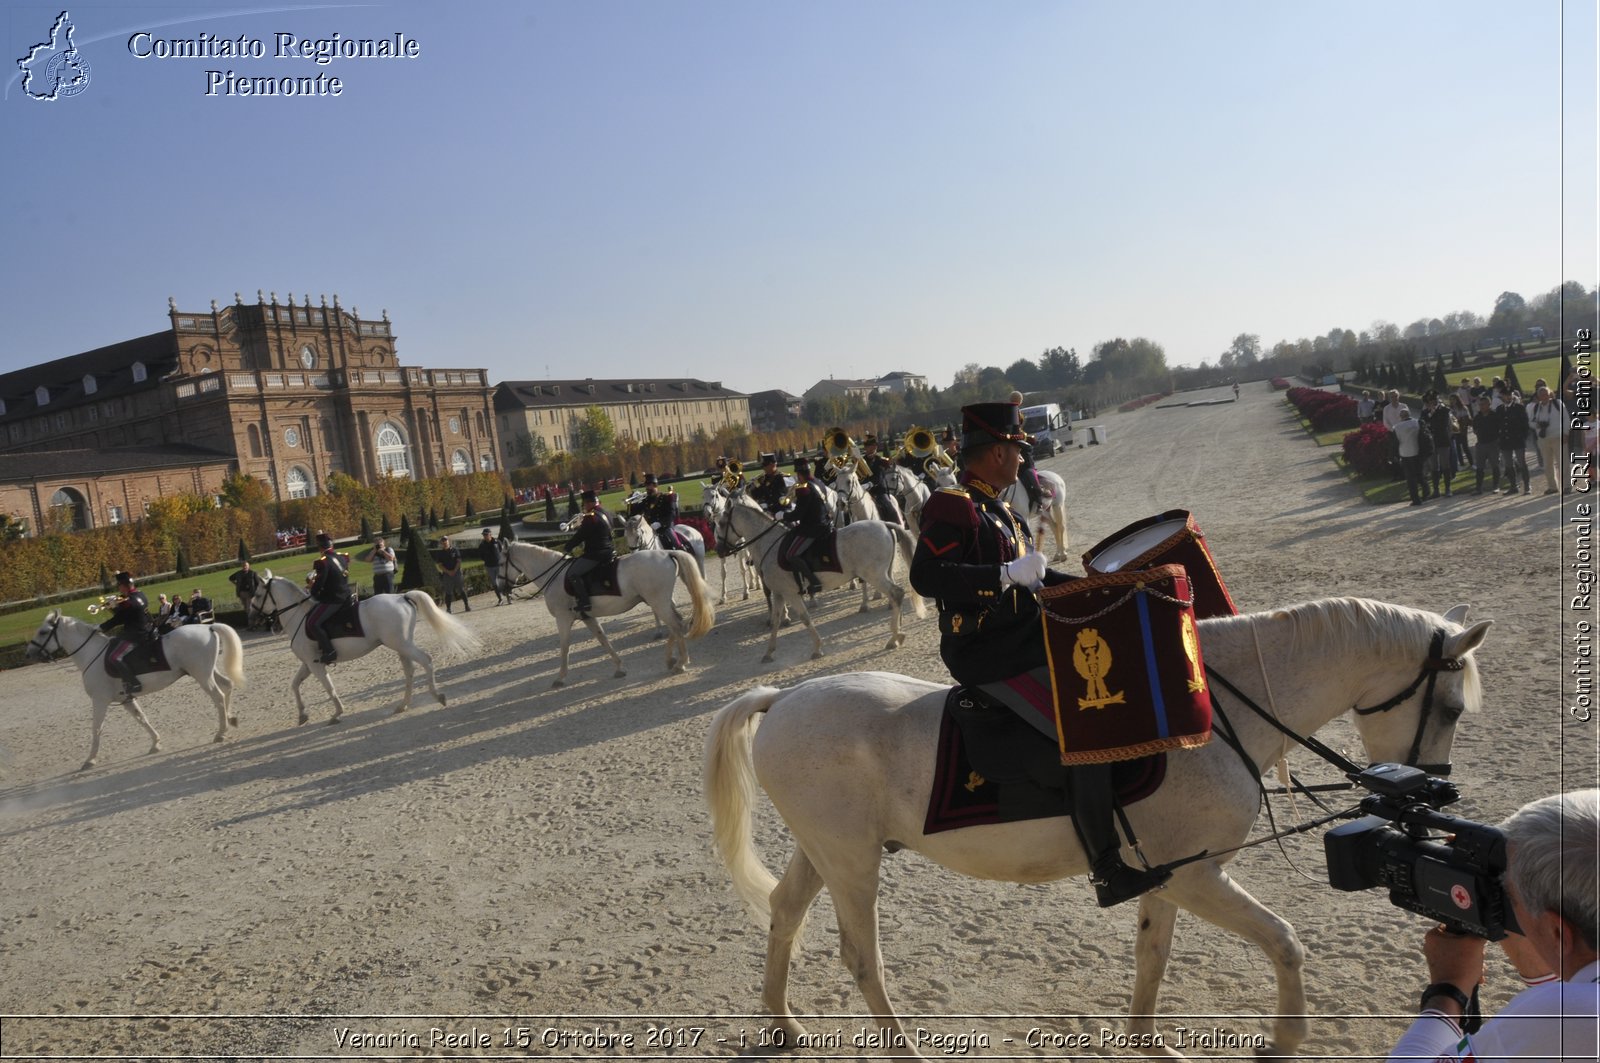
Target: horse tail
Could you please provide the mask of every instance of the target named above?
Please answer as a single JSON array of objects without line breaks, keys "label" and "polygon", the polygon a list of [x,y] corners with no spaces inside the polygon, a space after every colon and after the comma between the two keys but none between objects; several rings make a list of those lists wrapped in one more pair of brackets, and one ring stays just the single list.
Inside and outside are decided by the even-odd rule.
[{"label": "horse tail", "polygon": [[710,631],[715,621],[715,612],[708,586],[699,571],[698,563],[693,555],[681,550],[667,551],[676,564],[678,575],[690,593],[692,609],[687,639],[698,639]]},{"label": "horse tail", "polygon": [[441,610],[426,591],[415,589],[405,593],[403,597],[415,607],[418,613],[441,639],[442,647],[446,653],[473,653],[483,649],[483,644],[479,638],[451,615]]},{"label": "horse tail", "polygon": [[714,717],[706,739],[703,772],[704,791],[712,820],[715,849],[732,876],[735,892],[746,903],[759,926],[766,927],[770,922],[770,897],[778,881],[764,866],[754,850],[752,835],[752,805],[759,785],[754,774],[751,747],[756,715],[767,712],[782,692],[775,687],[757,686],[728,704]]},{"label": "horse tail", "polygon": [[216,623],[210,627],[219,640],[220,658],[216,669],[236,687],[240,686],[244,681],[244,659],[242,642],[235,629],[226,624]]},{"label": "horse tail", "polygon": [[907,579],[905,591],[913,607],[915,616],[920,619],[925,618],[927,614],[924,600],[911,586],[909,575],[915,547],[915,540],[909,530],[902,526],[890,525],[900,554],[905,564]]}]

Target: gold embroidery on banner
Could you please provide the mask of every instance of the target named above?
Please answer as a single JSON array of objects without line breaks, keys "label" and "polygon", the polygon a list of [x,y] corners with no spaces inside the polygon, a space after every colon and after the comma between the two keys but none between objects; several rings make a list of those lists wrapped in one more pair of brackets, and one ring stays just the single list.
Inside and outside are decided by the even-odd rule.
[{"label": "gold embroidery on banner", "polygon": [[963,619],[963,615],[959,613],[954,613],[951,618],[952,633],[959,635]]},{"label": "gold embroidery on banner", "polygon": [[1190,693],[1197,693],[1206,689],[1205,677],[1199,667],[1197,634],[1192,616],[1186,612],[1182,617],[1181,636],[1184,651],[1188,661],[1189,673],[1187,688]]},{"label": "gold embroidery on banner", "polygon": [[969,773],[969,779],[964,785],[965,789],[970,792],[974,792],[985,784],[986,780],[978,773],[974,771]]},{"label": "gold embroidery on banner", "polygon": [[1110,692],[1105,682],[1105,677],[1109,672],[1112,665],[1112,656],[1109,647],[1094,628],[1085,628],[1078,633],[1073,653],[1074,668],[1081,677],[1086,680],[1088,696],[1078,698],[1078,709],[1103,708],[1113,704],[1126,704],[1125,691]]}]

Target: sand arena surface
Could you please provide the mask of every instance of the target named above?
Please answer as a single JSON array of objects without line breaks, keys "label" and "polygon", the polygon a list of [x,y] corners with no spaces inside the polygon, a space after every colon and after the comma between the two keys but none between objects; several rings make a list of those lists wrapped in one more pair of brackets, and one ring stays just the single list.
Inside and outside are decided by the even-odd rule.
[{"label": "sand arena surface", "polygon": [[[88,747],[88,708],[75,672],[54,664],[0,675],[0,1014],[154,1017],[5,1020],[5,1054],[516,1056],[519,1026],[539,1040],[574,1032],[564,1052],[649,1056],[652,1028],[683,1029],[671,1054],[729,1056],[755,1034],[765,930],[752,925],[712,851],[699,780],[702,742],[711,713],[746,688],[865,668],[941,677],[935,621],[907,618],[907,645],[889,653],[883,605],[858,616],[858,592],[834,591],[819,610],[827,657],[812,663],[802,629],[781,634],[776,665],[764,666],[760,601],[728,603],[682,676],[668,677],[646,612],[607,622],[629,674],[620,680],[586,634],[577,641],[568,688],[553,691],[555,628],[540,600],[496,609],[485,594],[465,619],[488,646],[481,659],[441,667],[447,709],[423,699],[405,716],[387,715],[401,684],[397,660],[384,650],[334,670],[349,711],[339,727],[323,726],[332,708],[313,680],[304,686],[313,722],[298,729],[287,685],[296,667],[282,636],[246,635],[248,683],[236,700],[242,726],[225,745],[210,744],[215,714],[197,686],[186,682],[143,701],[166,749],[152,757],[133,719],[113,708],[97,768],[75,775]],[[1173,507],[1194,511],[1237,603],[1247,612],[1335,594],[1365,596],[1440,612],[1461,601],[1495,623],[1482,650],[1485,710],[1461,722],[1453,754],[1464,816],[1494,822],[1534,796],[1594,784],[1595,725],[1569,725],[1558,691],[1563,662],[1559,507],[1552,497],[1462,497],[1417,507],[1364,505],[1295,424],[1281,396],[1253,383],[1237,404],[1105,416],[1110,442],[1044,461],[1067,480],[1073,555],[1130,522]],[[1131,991],[1134,904],[1101,913],[1084,879],[1028,887],[963,879],[909,853],[885,858],[880,907],[888,988],[908,1027],[991,1039],[971,1054],[1128,1055],[1115,1041]],[[1295,926],[1307,951],[1308,1059],[1383,1053],[1404,1027],[1426,976],[1418,947],[1427,924],[1374,894],[1338,894],[1325,885],[1320,833],[1253,850],[1231,864],[1232,877]],[[1248,943],[1181,913],[1160,1007],[1169,1044],[1185,1026],[1194,1056],[1250,1054],[1193,1038],[1266,1034],[1274,999],[1271,963]],[[851,1044],[865,1006],[842,966],[826,891],[797,950],[790,997],[814,1033],[843,1031],[837,1055],[872,1054]],[[787,831],[763,803],[756,840],[775,873],[788,857]],[[1485,1010],[1499,1006],[1520,984],[1493,948]],[[1069,1048],[1000,1044],[1035,1027],[1086,1038]],[[1321,737],[1362,759],[1352,728],[1337,720]],[[1290,763],[1313,781],[1335,776],[1303,750]]]}]

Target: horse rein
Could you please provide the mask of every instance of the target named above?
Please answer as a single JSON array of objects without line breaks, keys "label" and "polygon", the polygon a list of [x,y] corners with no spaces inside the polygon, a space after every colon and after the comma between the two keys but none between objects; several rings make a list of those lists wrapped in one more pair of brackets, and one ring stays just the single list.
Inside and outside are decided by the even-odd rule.
[{"label": "horse rein", "polygon": [[[28,650],[37,650],[42,659],[49,660],[71,659],[91,642],[98,630],[92,628],[78,648],[68,652],[60,637],[59,630],[63,617],[58,615],[51,623],[49,633],[40,642],[38,635],[28,643]],[[52,638],[58,648],[53,656],[46,649]],[[101,653],[108,649],[112,643],[108,640]],[[93,661],[88,662],[91,666]]]},{"label": "horse rein", "polygon": [[519,577],[535,585],[535,594],[543,593],[548,587],[548,583],[554,581],[554,575],[541,587],[538,581],[548,573],[552,573],[562,565],[571,563],[574,559],[570,555],[561,554],[557,560],[544,570],[533,576],[514,560],[512,553],[508,546],[502,564],[502,584],[508,589],[512,586],[509,573],[514,568]]}]

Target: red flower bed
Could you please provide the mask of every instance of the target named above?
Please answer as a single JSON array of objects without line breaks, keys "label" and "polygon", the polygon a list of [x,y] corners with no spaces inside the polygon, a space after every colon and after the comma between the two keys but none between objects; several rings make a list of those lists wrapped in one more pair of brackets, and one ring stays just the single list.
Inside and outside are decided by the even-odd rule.
[{"label": "red flower bed", "polygon": [[1341,393],[1329,392],[1311,388],[1298,387],[1287,390],[1286,397],[1311,424],[1313,430],[1319,433],[1347,427],[1355,427],[1357,423],[1357,405],[1354,399]]},{"label": "red flower bed", "polygon": [[1275,390],[1285,390],[1289,388],[1290,384],[1288,380],[1282,377],[1273,377],[1270,382],[1270,386]]},{"label": "red flower bed", "polygon": [[1343,453],[1347,465],[1363,476],[1373,477],[1387,474],[1392,453],[1392,432],[1381,423],[1370,422],[1345,435],[1343,442]]},{"label": "red flower bed", "polygon": [[1151,394],[1124,403],[1118,407],[1119,412],[1131,412],[1172,394],[1170,390]]}]

